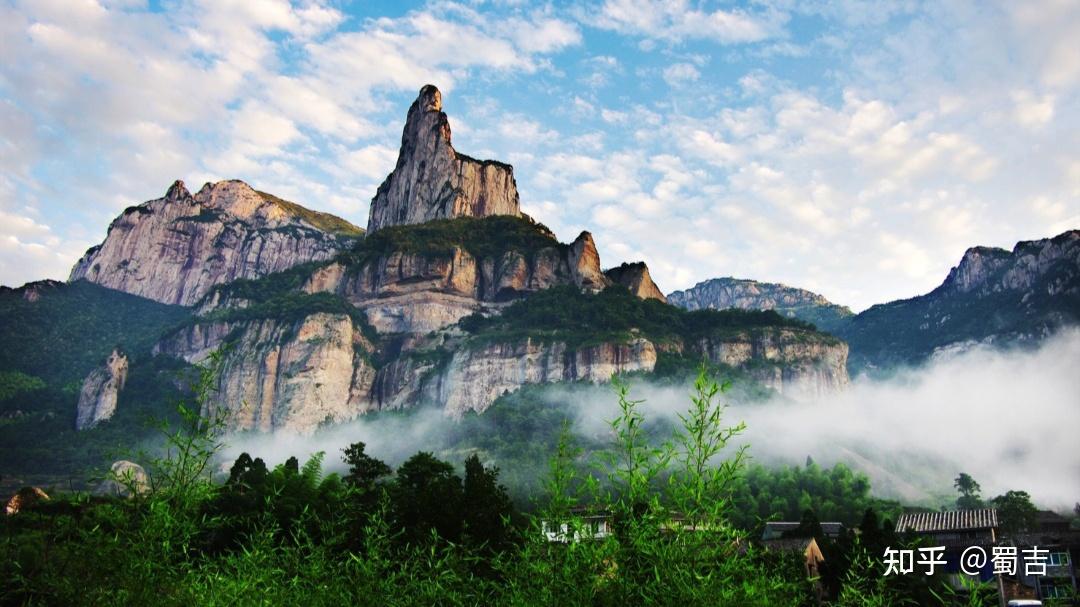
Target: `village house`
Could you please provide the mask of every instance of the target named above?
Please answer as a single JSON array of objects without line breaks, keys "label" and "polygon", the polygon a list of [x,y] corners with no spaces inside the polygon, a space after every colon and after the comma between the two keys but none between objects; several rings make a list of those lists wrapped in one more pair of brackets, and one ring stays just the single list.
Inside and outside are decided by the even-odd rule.
[{"label": "village house", "polygon": [[[964,575],[959,564],[964,550],[974,546],[982,548],[989,557],[976,576],[980,581],[996,580],[1002,603],[1017,600],[1049,600],[1071,597],[1077,588],[1076,560],[1080,551],[1080,531],[1071,530],[1069,520],[1049,511],[1040,511],[1030,529],[1010,536],[1001,536],[997,509],[979,509],[941,512],[920,512],[903,514],[897,519],[896,529],[897,533],[911,533],[928,539],[928,546],[945,546],[945,571],[954,578],[954,583],[959,587],[959,576]],[[992,557],[994,547],[1014,549],[1017,557],[1015,574],[995,575]],[[1025,550],[1030,551],[1037,548],[1042,559],[1038,561],[1045,564],[1045,574],[1038,564],[1030,576],[1025,564]]]}]

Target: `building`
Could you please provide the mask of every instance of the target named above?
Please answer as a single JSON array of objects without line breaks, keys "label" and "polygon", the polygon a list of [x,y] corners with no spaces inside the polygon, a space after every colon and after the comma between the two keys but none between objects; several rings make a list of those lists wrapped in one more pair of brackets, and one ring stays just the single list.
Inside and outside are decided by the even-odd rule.
[{"label": "building", "polygon": [[[946,572],[955,577],[955,582],[959,587],[960,557],[967,548],[974,546],[982,548],[989,555],[993,555],[994,547],[1015,547],[1018,558],[1015,576],[1006,574],[995,576],[992,559],[988,557],[986,565],[979,570],[978,579],[984,581],[995,580],[1003,602],[1022,599],[1051,599],[1071,597],[1077,588],[1076,560],[1080,554],[1080,531],[1071,530],[1068,519],[1049,511],[1039,511],[1030,530],[1010,536],[1000,536],[998,514],[995,509],[979,509],[942,512],[905,513],[898,518],[896,528],[897,533],[910,533],[927,538],[930,546],[945,546]],[[1023,551],[1033,549],[1046,550],[1046,575],[1026,575]]]},{"label": "building", "polygon": [[610,512],[606,510],[586,507],[576,507],[571,509],[567,520],[557,521],[542,520],[542,532],[549,542],[567,543],[585,540],[599,540],[608,537],[612,532],[612,518]]},{"label": "building", "polygon": [[1051,511],[1040,511],[1035,518],[1035,523],[1032,528],[1011,538],[1004,538],[1003,543],[1016,546],[1019,551],[1036,547],[1040,550],[1046,550],[1046,574],[1039,576],[1017,576],[1016,583],[1034,590],[1034,595],[1041,599],[1059,599],[1072,597],[1078,588],[1076,563],[1080,555],[1080,531],[1071,529],[1069,520]]}]

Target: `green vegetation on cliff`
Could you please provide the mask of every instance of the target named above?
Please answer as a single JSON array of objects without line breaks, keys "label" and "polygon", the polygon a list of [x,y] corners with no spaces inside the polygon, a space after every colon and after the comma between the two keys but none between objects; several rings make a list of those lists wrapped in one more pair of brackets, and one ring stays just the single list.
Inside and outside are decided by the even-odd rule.
[{"label": "green vegetation on cliff", "polygon": [[[74,283],[39,282],[20,289],[0,289],[0,353],[0,460],[3,464],[4,486],[15,476],[49,474],[51,478],[82,480],[89,469],[97,469],[115,459],[120,445],[133,448],[151,433],[146,421],[149,416],[168,417],[180,391],[175,381],[184,364],[151,358],[151,348],[163,334],[185,322],[191,311],[183,307],[166,305],[81,280]],[[127,354],[130,361],[128,381],[119,398],[116,416],[92,430],[78,432],[73,428],[82,381],[94,369],[101,366],[115,346]]]},{"label": "green vegetation on cliff", "polygon": [[436,220],[418,224],[393,226],[381,229],[367,236],[352,249],[339,255],[337,259],[351,266],[357,267],[373,259],[397,252],[431,257],[451,255],[455,249],[461,248],[476,258],[498,256],[508,251],[515,251],[528,257],[545,248],[563,247],[547,227],[528,218],[500,215],[479,218],[469,217]]},{"label": "green vegetation on cliff", "polygon": [[324,231],[339,236],[353,238],[364,236],[365,230],[341,218],[331,214],[312,210],[290,201],[285,200],[268,193],[256,191],[263,199],[276,204],[284,209],[292,215],[300,218],[312,226]]},{"label": "green vegetation on cliff", "polygon": [[[40,283],[20,289],[5,289],[0,292],[0,342],[6,346],[0,349],[0,370],[15,370],[39,377],[48,382],[60,384],[72,381],[81,381],[90,370],[102,364],[114,347],[119,346],[125,351],[137,355],[149,351],[160,335],[171,327],[181,324],[190,314],[189,309],[159,303],[81,280],[73,283]],[[34,302],[24,297],[26,288],[35,288],[39,296]]]},{"label": "green vegetation on cliff", "polygon": [[689,311],[651,299],[640,299],[621,286],[610,287],[596,294],[587,293],[573,286],[558,286],[541,291],[510,305],[498,315],[489,317],[477,314],[464,318],[459,325],[482,341],[527,337],[565,341],[572,347],[614,339],[627,339],[637,334],[658,342],[680,338],[687,341],[760,330],[789,329],[809,339],[818,339],[835,342],[835,338],[814,331],[813,326],[799,320],[784,317],[772,311],[730,310],[705,310]]}]

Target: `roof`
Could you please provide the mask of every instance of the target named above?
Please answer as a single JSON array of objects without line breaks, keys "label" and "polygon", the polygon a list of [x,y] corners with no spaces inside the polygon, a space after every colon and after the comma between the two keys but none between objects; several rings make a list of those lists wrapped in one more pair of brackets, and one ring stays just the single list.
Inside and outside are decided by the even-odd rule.
[{"label": "roof", "polygon": [[[766,522],[762,537],[763,540],[771,540],[781,538],[787,533],[797,530],[801,526],[801,522],[779,521]],[[844,525],[840,522],[821,522],[820,524],[823,534],[828,537],[838,537],[843,531]]]},{"label": "roof", "polygon": [[997,509],[987,509],[962,510],[939,512],[927,512],[907,513],[900,515],[897,520],[896,529],[898,533],[909,531],[920,533],[945,532],[956,531],[989,529],[998,527]]}]

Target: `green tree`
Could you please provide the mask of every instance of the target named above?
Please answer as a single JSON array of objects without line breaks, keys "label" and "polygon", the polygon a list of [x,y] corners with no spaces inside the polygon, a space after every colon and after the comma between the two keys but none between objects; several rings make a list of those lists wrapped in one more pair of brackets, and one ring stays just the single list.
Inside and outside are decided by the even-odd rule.
[{"label": "green tree", "polygon": [[983,508],[984,504],[980,496],[981,488],[978,482],[965,472],[960,472],[958,477],[954,480],[954,486],[960,494],[956,502],[957,508],[962,510]]},{"label": "green tree", "polygon": [[1037,509],[1032,502],[1029,494],[1025,491],[1010,490],[1003,495],[993,498],[992,502],[998,513],[999,527],[1004,535],[1012,535],[1029,530],[1034,526]]},{"label": "green tree", "polygon": [[349,467],[349,473],[342,479],[349,485],[367,489],[373,488],[376,483],[390,475],[392,471],[390,467],[382,461],[365,453],[366,444],[362,442],[356,442],[343,449],[343,460]]},{"label": "green tree", "polygon": [[430,538],[433,531],[442,539],[455,542],[460,539],[463,519],[462,515],[463,493],[462,483],[451,464],[438,459],[428,452],[419,452],[410,458],[398,468],[395,480],[390,489],[393,518],[405,542],[414,545],[425,542]]},{"label": "green tree", "polygon": [[508,542],[510,534],[510,518],[513,512],[512,503],[504,487],[498,483],[499,468],[484,466],[477,455],[473,453],[465,462],[465,474],[463,486],[463,502],[464,530],[468,538],[474,543],[492,549],[503,548]]}]

